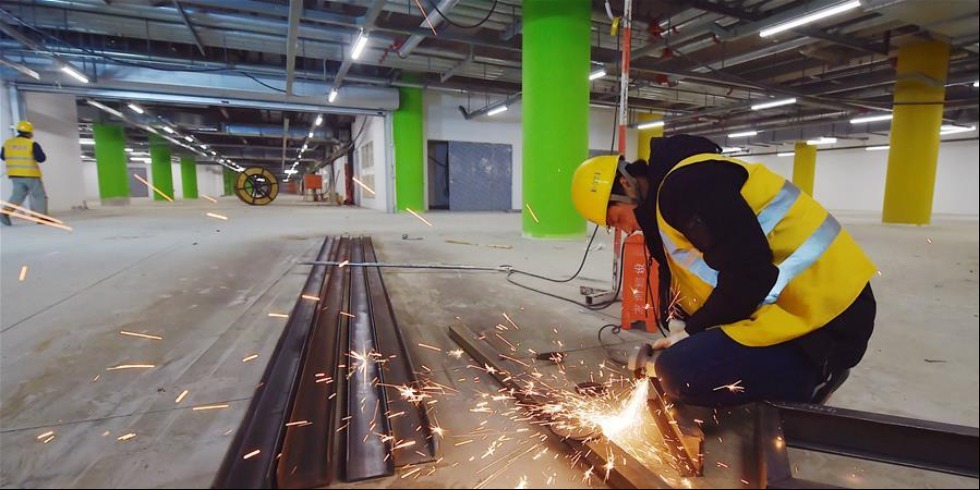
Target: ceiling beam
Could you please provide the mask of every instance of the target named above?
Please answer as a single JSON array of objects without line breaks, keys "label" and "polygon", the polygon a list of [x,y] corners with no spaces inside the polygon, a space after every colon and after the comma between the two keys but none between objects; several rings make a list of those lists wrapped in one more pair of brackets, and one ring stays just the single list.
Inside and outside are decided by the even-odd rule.
[{"label": "ceiling beam", "polygon": [[300,22],[303,11],[303,0],[290,0],[290,4],[287,33],[286,78],[285,91],[287,96],[292,95],[293,91],[293,83],[295,72],[298,39]]},{"label": "ceiling beam", "polygon": [[195,29],[188,15],[185,11],[179,0],[173,0],[173,3],[183,22],[193,37],[195,44],[202,57],[207,57],[206,51],[199,35]]}]

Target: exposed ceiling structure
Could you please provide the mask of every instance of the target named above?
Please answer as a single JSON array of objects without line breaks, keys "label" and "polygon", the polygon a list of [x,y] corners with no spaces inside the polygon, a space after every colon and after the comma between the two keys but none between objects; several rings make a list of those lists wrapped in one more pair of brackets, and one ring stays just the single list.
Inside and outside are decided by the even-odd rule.
[{"label": "exposed ceiling structure", "polygon": [[[294,161],[319,162],[343,150],[357,134],[351,127],[354,114],[379,114],[398,107],[398,86],[416,86],[471,96],[470,115],[482,116],[499,101],[519,99],[521,88],[521,2],[514,0],[291,0],[3,0],[0,16],[0,59],[22,88],[73,93],[123,112],[131,120],[134,139],[146,138],[139,125],[172,125],[196,144],[239,164],[283,166]],[[635,111],[660,111],[666,115],[668,132],[691,132],[728,140],[727,134],[758,131],[758,135],[737,140],[742,145],[764,146],[821,136],[860,139],[888,130],[888,123],[850,124],[854,117],[890,112],[895,79],[894,58],[901,44],[920,37],[940,38],[952,44],[945,116],[947,123],[974,124],[978,121],[978,29],[980,4],[972,0],[863,0],[858,8],[766,38],[760,32],[807,14],[841,5],[844,0],[635,0],[630,102]],[[593,1],[592,60],[610,74],[592,82],[592,104],[616,104],[620,55],[608,12],[619,15],[623,1]],[[114,116],[85,104],[81,117],[86,124]],[[795,97],[796,103],[764,110],[751,109],[762,102]],[[362,36],[368,36],[358,60],[351,60],[351,50]],[[66,63],[90,79],[86,84],[66,73]],[[146,114],[125,111],[128,103],[140,104]],[[36,72],[39,80],[17,67]]]}]

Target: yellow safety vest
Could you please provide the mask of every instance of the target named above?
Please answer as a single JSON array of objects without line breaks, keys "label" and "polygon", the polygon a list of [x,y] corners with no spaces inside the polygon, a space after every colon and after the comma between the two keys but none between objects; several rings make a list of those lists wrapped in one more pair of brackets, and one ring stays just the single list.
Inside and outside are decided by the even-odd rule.
[{"label": "yellow safety vest", "polygon": [[[799,338],[826,325],[843,312],[853,303],[876,272],[876,267],[834,217],[813,199],[790,182],[761,165],[713,154],[702,154],[682,161],[670,172],[706,161],[726,161],[740,166],[749,173],[740,193],[754,212],[772,250],[774,263],[779,269],[778,279],[767,297],[749,318],[732,324],[720,326],[727,335],[740,344],[751,347],[772,346]],[[663,219],[658,206],[657,217],[675,287],[680,294],[680,304],[690,315],[699,310],[717,285],[718,272],[708,266],[699,250],[681,233],[672,227]]]},{"label": "yellow safety vest", "polygon": [[7,140],[3,145],[4,155],[8,177],[28,177],[41,178],[41,173],[40,168],[34,157],[33,147],[34,143],[31,139],[18,136]]}]

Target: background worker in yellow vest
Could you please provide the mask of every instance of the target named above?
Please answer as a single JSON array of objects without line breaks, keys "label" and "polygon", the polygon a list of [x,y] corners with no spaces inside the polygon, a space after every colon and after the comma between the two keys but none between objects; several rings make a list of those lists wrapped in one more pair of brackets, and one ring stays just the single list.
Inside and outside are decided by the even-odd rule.
[{"label": "background worker in yellow vest", "polygon": [[851,237],[823,207],[792,184],[765,167],[722,156],[717,144],[698,136],[680,135],[651,142],[651,161],[628,164],[617,156],[596,157],[581,164],[574,177],[572,193],[576,209],[590,221],[629,233],[642,230],[652,257],[662,265],[660,298],[671,298],[670,291],[678,293],[678,301],[660,314],[669,332],[652,346],[660,353],[653,366],[667,394],[684,403],[703,406],[729,406],[762,400],[824,403],[863,357],[874,326],[876,305],[869,282],[876,269]]},{"label": "background worker in yellow vest", "polygon": [[[33,125],[26,121],[20,121],[16,128],[18,135],[4,142],[0,155],[5,164],[7,175],[11,180],[14,189],[8,202],[20,206],[29,194],[31,201],[31,209],[37,213],[47,214],[47,196],[41,178],[41,171],[38,164],[46,161],[46,157],[40,145],[32,140],[33,136]],[[2,214],[0,218],[0,222],[7,226],[12,225],[9,216]]]}]

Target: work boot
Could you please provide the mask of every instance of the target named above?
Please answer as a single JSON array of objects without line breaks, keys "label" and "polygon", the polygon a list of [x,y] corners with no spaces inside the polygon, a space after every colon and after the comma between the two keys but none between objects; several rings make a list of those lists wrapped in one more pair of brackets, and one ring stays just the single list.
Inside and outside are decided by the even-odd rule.
[{"label": "work boot", "polygon": [[850,370],[847,369],[829,373],[826,379],[815,388],[811,403],[819,405],[825,405],[834,393],[839,389],[849,376]]}]

